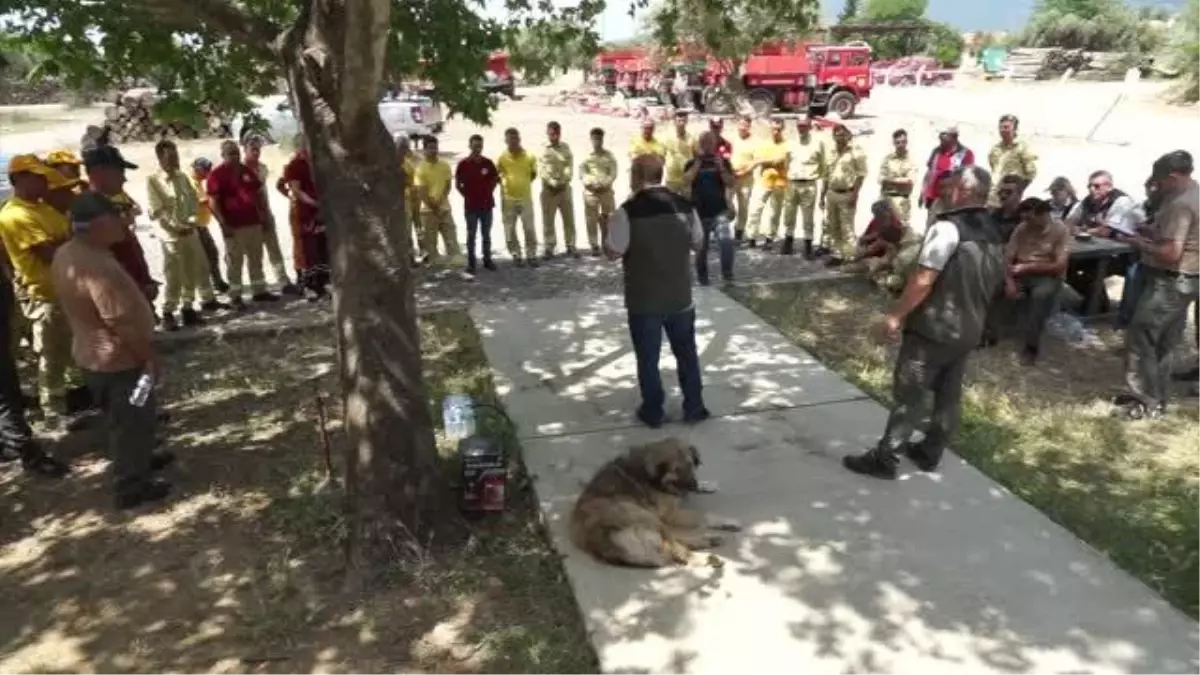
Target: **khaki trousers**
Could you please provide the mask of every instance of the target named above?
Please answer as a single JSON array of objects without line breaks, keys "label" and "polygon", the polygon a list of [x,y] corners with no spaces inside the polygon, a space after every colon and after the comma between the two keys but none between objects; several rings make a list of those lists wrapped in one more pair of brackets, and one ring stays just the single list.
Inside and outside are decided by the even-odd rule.
[{"label": "khaki trousers", "polygon": [[455,225],[451,211],[448,207],[440,211],[424,210],[420,212],[421,230],[421,245],[423,253],[429,257],[430,262],[440,262],[443,257],[438,252],[438,239],[440,234],[446,258],[453,260],[461,257],[461,250],[457,241]]},{"label": "khaki trousers", "polygon": [[804,240],[813,240],[815,225],[815,208],[818,196],[817,191],[817,181],[791,181],[787,190],[784,202],[784,220],[785,236],[794,237],[798,210],[802,219],[802,234]]},{"label": "khaki trousers", "polygon": [[750,175],[737,181],[733,190],[736,209],[736,215],[735,232],[740,235],[745,232],[750,214],[750,200],[753,190],[753,179]]},{"label": "khaki trousers", "polygon": [[569,251],[575,250],[576,235],[575,228],[572,188],[569,184],[558,190],[543,188],[540,196],[543,234],[543,242],[546,252],[551,253],[556,249],[557,241],[555,222],[556,215],[561,214],[565,248]]},{"label": "khaki trousers", "polygon": [[263,256],[264,246],[262,225],[252,225],[230,230],[230,234],[225,241],[229,288],[228,294],[231,299],[240,299],[243,292],[243,264],[248,268],[248,278],[252,294],[265,293],[267,289],[263,269]]},{"label": "khaki trousers", "polygon": [[532,197],[517,201],[502,200],[501,211],[502,222],[508,251],[515,261],[522,258],[521,247],[518,237],[516,224],[519,218],[522,226],[525,248],[525,257],[536,258],[538,244],[537,235],[534,224],[533,204]]},{"label": "khaki trousers", "polygon": [[[783,209],[784,198],[788,188],[784,187],[767,188],[763,187],[759,191],[749,218],[751,237],[764,236],[772,240],[777,236]],[[763,225],[764,211],[770,206],[770,219],[767,226]]]},{"label": "khaki trousers", "polygon": [[615,210],[615,202],[613,193],[611,189],[601,192],[584,191],[584,208],[585,222],[589,246],[594,249],[607,240],[608,228],[608,221]]},{"label": "khaki trousers", "polygon": [[65,315],[57,301],[27,299],[23,306],[25,318],[29,324],[31,336],[31,348],[36,360],[38,398],[44,413],[48,418],[59,412],[65,412],[65,378],[71,355],[71,331]]},{"label": "khaki trousers", "polygon": [[163,268],[165,285],[163,307],[164,313],[173,313],[179,308],[181,301],[185,309],[192,309],[192,303],[198,299],[203,302],[209,302],[215,299],[207,257],[197,232],[193,230],[185,234],[175,236],[165,235],[161,241],[163,256]]},{"label": "khaki trousers", "polygon": [[262,239],[267,259],[270,264],[277,284],[284,285],[292,283],[287,272],[277,234],[275,226],[271,223],[263,226],[263,232]]},{"label": "khaki trousers", "polygon": [[826,208],[824,230],[826,245],[830,250],[833,257],[844,259],[849,259],[853,256],[856,243],[854,233],[857,201],[853,192],[838,192],[830,189],[826,197]]}]

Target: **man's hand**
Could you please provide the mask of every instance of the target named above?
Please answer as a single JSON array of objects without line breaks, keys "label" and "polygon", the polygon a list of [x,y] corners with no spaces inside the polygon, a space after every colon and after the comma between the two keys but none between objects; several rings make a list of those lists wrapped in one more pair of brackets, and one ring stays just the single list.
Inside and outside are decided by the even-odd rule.
[{"label": "man's hand", "polygon": [[876,336],[879,342],[893,342],[899,337],[902,323],[901,317],[888,312],[876,326]]},{"label": "man's hand", "polygon": [[1018,277],[1024,275],[1029,267],[1024,263],[1016,263],[1010,266],[1010,275],[1013,277]]},{"label": "man's hand", "polygon": [[1018,298],[1020,294],[1020,290],[1018,285],[1013,277],[1006,277],[1005,282],[1005,288],[1004,290],[1006,298],[1013,300]]}]

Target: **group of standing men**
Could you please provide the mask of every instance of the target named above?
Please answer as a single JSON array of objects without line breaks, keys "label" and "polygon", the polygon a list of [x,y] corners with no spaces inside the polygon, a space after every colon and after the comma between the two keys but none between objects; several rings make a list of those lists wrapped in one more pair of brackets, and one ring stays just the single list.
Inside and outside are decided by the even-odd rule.
[{"label": "group of standing men", "polygon": [[[160,283],[151,276],[134,224],[142,209],[125,193],[126,171],[138,168],[105,142],[84,148],[81,157],[62,149],[45,156],[17,155],[7,167],[15,194],[0,208],[0,241],[3,245],[0,286],[0,371],[0,452],[5,460],[20,459],[30,471],[61,476],[68,468],[45,452],[32,436],[16,371],[16,348],[27,339],[37,371],[38,402],[48,427],[77,428],[91,417],[74,415],[95,405],[103,410],[119,508],[164,498],[170,487],[152,474],[172,461],[170,453],[156,451],[159,416],[152,393],[162,374],[152,341],[156,322],[170,329],[203,323],[202,312],[245,308],[243,276],[248,271],[251,299],[263,303],[280,299],[266,287],[262,267],[265,252],[285,293],[300,295],[305,292],[290,280],[281,255],[266,191],[267,169],[260,161],[261,139],[250,135],[244,142],[246,156],[233,140],[222,143],[220,165],[198,157],[190,176],[181,169],[177,145],[164,139],[154,147],[160,169],[147,178],[147,211],[162,247],[165,288],[161,320],[153,310]],[[328,250],[318,211],[318,195],[303,141],[274,186],[290,198],[296,275],[313,301],[325,296],[328,282]],[[207,229],[210,219],[218,222],[224,242],[228,283],[222,278],[215,241]],[[229,304],[217,300],[216,291],[228,294]],[[78,386],[68,391],[71,378]]]}]

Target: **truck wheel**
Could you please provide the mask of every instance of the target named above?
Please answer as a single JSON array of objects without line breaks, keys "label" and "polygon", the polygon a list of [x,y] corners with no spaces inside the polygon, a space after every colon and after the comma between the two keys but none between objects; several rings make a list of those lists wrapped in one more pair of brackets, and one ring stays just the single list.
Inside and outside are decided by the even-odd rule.
[{"label": "truck wheel", "polygon": [[733,114],[736,110],[735,102],[730,94],[724,92],[711,95],[705,103],[704,108],[705,113],[717,115],[728,115]]},{"label": "truck wheel", "polygon": [[832,113],[836,113],[843,119],[848,119],[852,117],[855,111],[857,100],[853,93],[845,91],[841,91],[834,94],[829,100],[827,106],[828,112]]},{"label": "truck wheel", "polygon": [[758,116],[767,116],[774,112],[775,106],[775,96],[773,92],[763,89],[757,89],[750,92],[747,96],[748,102]]}]

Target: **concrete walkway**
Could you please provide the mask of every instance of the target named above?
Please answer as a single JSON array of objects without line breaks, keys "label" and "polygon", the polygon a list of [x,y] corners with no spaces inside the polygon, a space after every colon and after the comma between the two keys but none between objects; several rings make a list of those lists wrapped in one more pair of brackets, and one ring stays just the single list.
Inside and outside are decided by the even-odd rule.
[{"label": "concrete walkway", "polygon": [[[545,300],[521,305],[481,306],[472,311],[509,410],[519,427],[527,466],[605,672],[924,672],[1198,672],[1198,625],[1034,509],[952,455],[938,474],[909,473],[894,483],[859,477],[842,470],[840,456],[869,446],[883,429],[886,411],[727,296],[708,290],[698,295],[698,331],[708,406],[717,418],[693,428],[672,424],[656,432],[632,423],[637,399],[635,369],[620,299],[615,296]],[[596,468],[628,445],[670,434],[687,437],[700,449],[703,478],[718,481],[720,492],[694,498],[701,509],[742,521],[747,531],[731,537],[717,552],[725,564],[646,572],[602,566],[576,550],[566,538],[565,520],[574,499]],[[676,390],[673,360],[664,344],[664,384]],[[668,414],[679,415],[677,391],[668,401]]]}]

